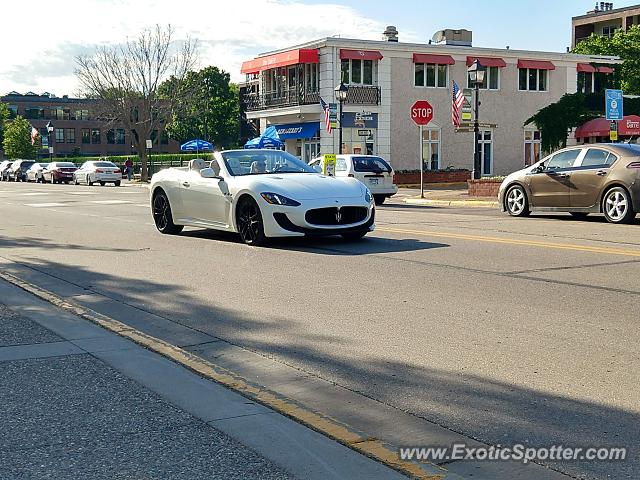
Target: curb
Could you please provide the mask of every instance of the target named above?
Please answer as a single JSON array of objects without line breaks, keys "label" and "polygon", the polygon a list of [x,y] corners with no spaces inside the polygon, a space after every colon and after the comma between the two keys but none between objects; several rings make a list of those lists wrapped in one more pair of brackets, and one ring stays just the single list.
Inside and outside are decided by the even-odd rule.
[{"label": "curb", "polygon": [[465,207],[488,208],[498,208],[500,204],[496,201],[482,200],[445,200],[413,198],[407,198],[402,201],[407,204],[416,205],[446,207]]},{"label": "curb", "polygon": [[251,400],[261,404],[316,431],[345,446],[411,478],[419,480],[441,480],[449,474],[446,469],[432,463],[423,461],[423,466],[430,469],[435,473],[428,473],[417,464],[401,460],[397,452],[385,445],[378,439],[354,430],[332,418],[308,408],[291,399],[253,383],[227,369],[185,350],[127,325],[119,321],[64,299],[38,286],[6,272],[0,270],[0,279],[5,281],[61,309],[119,335],[169,359],[207,379],[211,380]]}]

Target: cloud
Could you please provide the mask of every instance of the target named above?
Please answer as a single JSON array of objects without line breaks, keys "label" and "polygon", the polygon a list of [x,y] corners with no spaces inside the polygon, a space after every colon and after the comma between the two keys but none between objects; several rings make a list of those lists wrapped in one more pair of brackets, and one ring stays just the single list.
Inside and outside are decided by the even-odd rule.
[{"label": "cloud", "polygon": [[[337,34],[349,38],[380,39],[384,25],[346,6],[329,3],[311,5],[289,0],[243,0],[239,2],[187,0],[138,0],[134,2],[122,0],[61,0],[53,9],[50,2],[36,0],[29,18],[28,35],[24,36],[26,24],[17,21],[5,23],[0,31],[0,42],[3,46],[3,69],[0,73],[0,93],[11,91],[50,91],[59,95],[76,92],[78,86],[74,77],[75,57],[80,53],[91,53],[97,46],[119,43],[129,38],[136,38],[142,30],[157,24],[166,25],[169,20],[175,29],[175,39],[191,37],[199,40],[200,50],[199,67],[215,65],[229,72],[234,80],[242,79],[240,72],[241,63],[263,52],[286,47]],[[22,18],[24,14],[21,2],[8,2],[3,7],[3,18]],[[75,16],[76,21],[70,21],[70,12]],[[411,40],[409,32],[403,40]]]}]

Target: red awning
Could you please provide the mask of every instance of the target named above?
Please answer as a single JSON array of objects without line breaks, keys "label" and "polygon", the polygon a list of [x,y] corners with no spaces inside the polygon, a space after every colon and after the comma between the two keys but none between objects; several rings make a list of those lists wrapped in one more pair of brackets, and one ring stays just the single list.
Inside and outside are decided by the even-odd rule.
[{"label": "red awning", "polygon": [[609,74],[614,73],[614,69],[610,67],[602,66],[597,67],[597,72],[602,73]]},{"label": "red awning", "polygon": [[382,54],[378,51],[362,50],[358,50],[340,49],[340,59],[350,59],[373,60],[379,60],[383,58]]},{"label": "red awning", "polygon": [[585,63],[578,63],[577,66],[577,72],[594,73],[597,71],[596,67],[592,66],[591,64]]},{"label": "red awning", "polygon": [[[610,129],[610,122],[604,118],[598,118],[585,123],[577,128],[575,134],[575,138],[602,137],[608,137]],[[623,116],[623,120],[618,122],[618,136],[640,136],[640,116],[634,115]]]},{"label": "red awning", "polygon": [[249,61],[243,62],[241,69],[241,73],[247,74],[256,73],[263,70],[302,63],[319,63],[318,49],[298,49],[257,58]]},{"label": "red awning", "polygon": [[467,66],[471,66],[474,62],[477,59],[483,67],[497,67],[502,68],[506,67],[506,62],[502,58],[492,57],[474,57],[468,56],[466,62]]},{"label": "red awning", "polygon": [[555,70],[555,66],[552,62],[548,61],[534,60],[525,60],[519,59],[517,64],[518,68],[524,68],[546,70]]},{"label": "red awning", "polygon": [[455,60],[449,55],[423,54],[413,53],[413,63],[423,63],[445,65],[451,65],[455,64]]}]

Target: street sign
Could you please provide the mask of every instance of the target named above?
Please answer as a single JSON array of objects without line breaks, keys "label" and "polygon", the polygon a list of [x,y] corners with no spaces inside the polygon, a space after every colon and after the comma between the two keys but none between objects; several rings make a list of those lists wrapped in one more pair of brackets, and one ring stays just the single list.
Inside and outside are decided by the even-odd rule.
[{"label": "street sign", "polygon": [[461,128],[457,128],[455,129],[455,133],[473,133],[474,131],[474,127],[463,127]]},{"label": "street sign", "polygon": [[151,149],[152,147],[152,140],[148,139],[146,141],[146,147],[147,149]]},{"label": "street sign", "polygon": [[422,126],[426,125],[432,120],[433,116],[433,109],[429,102],[425,100],[417,100],[412,106],[410,110],[410,114],[411,118],[417,125]]},{"label": "street sign", "polygon": [[463,122],[472,121],[473,117],[472,94],[473,90],[469,88],[465,88],[463,91],[464,101],[461,110],[461,119]]},{"label": "street sign", "polygon": [[[494,129],[498,128],[498,124],[478,122],[479,128],[484,129]],[[470,127],[473,131],[474,126],[474,122],[461,122],[459,127],[465,129]]]},{"label": "street sign", "polygon": [[335,103],[329,103],[330,121],[330,125],[332,129],[336,129],[337,127],[337,116],[338,118],[337,111],[337,104]]},{"label": "street sign", "polygon": [[367,137],[372,135],[372,130],[370,129],[359,129],[358,132],[358,136],[360,136]]},{"label": "street sign", "polygon": [[336,154],[324,154],[323,159],[323,174],[329,176],[335,176],[336,158]]},{"label": "street sign", "polygon": [[623,120],[623,90],[618,90],[606,89],[605,92],[605,98],[606,120]]},{"label": "street sign", "polygon": [[618,139],[618,122],[616,121],[611,121],[610,126],[610,140],[613,141],[617,141]]}]

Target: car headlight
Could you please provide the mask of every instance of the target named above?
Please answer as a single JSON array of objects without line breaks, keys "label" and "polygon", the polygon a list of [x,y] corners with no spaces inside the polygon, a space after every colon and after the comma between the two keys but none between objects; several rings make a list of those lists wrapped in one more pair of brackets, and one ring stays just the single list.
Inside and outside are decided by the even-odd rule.
[{"label": "car headlight", "polygon": [[369,189],[367,188],[366,187],[365,194],[365,200],[367,203],[371,203],[373,201],[373,197]]},{"label": "car headlight", "polygon": [[300,206],[301,203],[289,198],[279,194],[269,192],[261,193],[262,198],[270,204],[286,206]]}]

